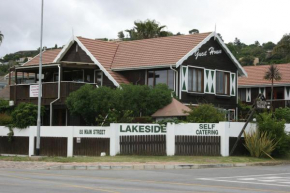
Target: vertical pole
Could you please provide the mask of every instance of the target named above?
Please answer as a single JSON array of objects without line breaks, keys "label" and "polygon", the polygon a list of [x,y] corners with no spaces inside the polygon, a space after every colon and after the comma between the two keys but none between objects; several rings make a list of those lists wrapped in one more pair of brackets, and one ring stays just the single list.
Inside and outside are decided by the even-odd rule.
[{"label": "vertical pole", "polygon": [[38,107],[37,124],[37,136],[36,151],[36,155],[40,155],[40,134],[41,116],[41,103],[42,85],[42,45],[43,27],[43,0],[42,0],[41,7],[41,26],[40,43],[40,50],[39,67],[39,81],[38,102]]}]

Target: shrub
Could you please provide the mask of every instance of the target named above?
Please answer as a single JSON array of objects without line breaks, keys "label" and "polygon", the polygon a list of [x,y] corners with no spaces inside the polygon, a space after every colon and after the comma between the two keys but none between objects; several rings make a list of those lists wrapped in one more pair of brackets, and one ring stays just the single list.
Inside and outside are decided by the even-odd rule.
[{"label": "shrub", "polygon": [[261,132],[261,133],[258,131],[252,131],[248,133],[244,132],[245,142],[245,146],[246,148],[249,152],[252,157],[256,157],[258,158],[263,157],[267,157],[267,156],[271,158],[271,154],[274,150],[278,142],[276,141],[275,143],[275,139],[270,139],[270,138],[267,133],[268,132]]},{"label": "shrub", "polygon": [[0,124],[1,126],[5,126],[11,124],[12,122],[12,117],[6,114],[0,114]]},{"label": "shrub", "polygon": [[[29,103],[20,103],[13,111],[11,114],[12,120],[12,127],[15,128],[23,129],[28,127],[31,126],[37,125],[37,117],[38,109],[37,105],[36,105]],[[42,107],[41,112],[42,116],[44,112],[44,107]]]},{"label": "shrub", "polygon": [[202,104],[197,107],[194,107],[191,112],[190,110],[188,117],[187,115],[186,121],[190,122],[199,123],[217,123],[221,121],[225,121],[225,114],[221,112],[211,104]]},{"label": "shrub", "polygon": [[280,108],[282,107],[278,108],[275,110],[275,116],[277,120],[284,120],[287,122],[285,123],[290,123],[290,108],[286,107],[287,108]]},{"label": "shrub", "polygon": [[9,108],[9,101],[1,99],[0,100],[0,113],[5,113]]},{"label": "shrub", "polygon": [[273,119],[272,114],[268,113],[262,113],[257,116],[257,121],[259,132],[267,132],[270,138],[275,140],[273,141],[278,142],[276,148],[273,152],[273,156],[282,156],[286,155],[289,151],[290,148],[289,137],[285,132],[285,120],[278,120],[274,117]]}]

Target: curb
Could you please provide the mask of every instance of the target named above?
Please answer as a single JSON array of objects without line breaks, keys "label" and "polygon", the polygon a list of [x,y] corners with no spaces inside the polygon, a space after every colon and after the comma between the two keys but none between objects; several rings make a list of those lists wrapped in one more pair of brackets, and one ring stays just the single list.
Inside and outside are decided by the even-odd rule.
[{"label": "curb", "polygon": [[170,165],[164,165],[160,164],[156,165],[111,165],[113,166],[107,165],[86,166],[82,165],[68,165],[56,166],[45,168],[48,170],[162,170],[183,169],[196,169],[217,168],[222,168],[239,167],[260,166],[268,166],[283,165],[290,164],[289,162],[260,162],[256,163],[238,163],[230,164],[232,163],[212,164],[202,164]]}]

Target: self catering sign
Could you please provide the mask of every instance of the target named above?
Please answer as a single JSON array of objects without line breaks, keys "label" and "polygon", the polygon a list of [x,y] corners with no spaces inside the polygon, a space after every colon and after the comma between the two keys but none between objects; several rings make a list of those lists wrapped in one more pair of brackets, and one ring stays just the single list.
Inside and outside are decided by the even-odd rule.
[{"label": "self catering sign", "polygon": [[174,127],[176,127],[175,131],[175,135],[185,135],[204,136],[220,136],[219,125],[220,124],[212,123],[190,123],[185,124],[179,124]]}]

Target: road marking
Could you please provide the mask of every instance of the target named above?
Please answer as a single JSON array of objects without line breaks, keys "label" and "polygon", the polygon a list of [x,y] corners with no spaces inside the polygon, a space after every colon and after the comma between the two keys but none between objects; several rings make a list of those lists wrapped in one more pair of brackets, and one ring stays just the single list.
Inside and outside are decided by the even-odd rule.
[{"label": "road marking", "polygon": [[[290,182],[289,181],[290,173],[278,173],[274,174],[270,174],[258,175],[238,176],[224,177],[204,178],[196,178],[199,180],[213,181],[224,182],[228,182],[245,184],[249,184],[262,185],[271,186],[290,187],[290,185],[287,184],[289,183],[284,183],[284,181]],[[285,175],[289,175],[289,177],[287,176],[282,176]]]},{"label": "road marking", "polygon": [[[159,181],[150,181],[142,180],[130,179],[112,178],[104,177],[84,176],[78,176],[68,175],[54,174],[40,173],[36,172],[36,173],[27,172],[9,171],[4,171],[13,173],[22,174],[38,175],[47,176],[61,177],[78,178],[87,178],[105,180],[115,180],[133,182],[140,182],[147,183],[164,184],[174,185],[191,186],[196,186],[212,188],[230,189],[239,190],[245,190],[259,192],[274,192],[289,193],[289,191],[280,191],[265,189],[256,189],[250,188],[232,187],[228,186],[212,185],[208,185],[193,183],[190,184],[186,183],[171,182]],[[268,174],[266,175],[271,175],[269,174]]]}]

